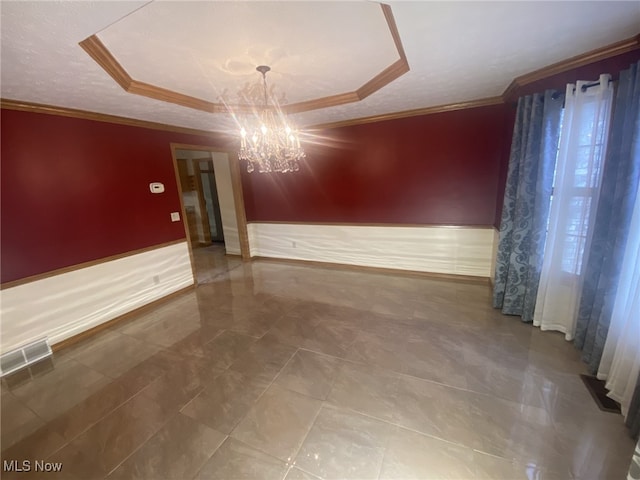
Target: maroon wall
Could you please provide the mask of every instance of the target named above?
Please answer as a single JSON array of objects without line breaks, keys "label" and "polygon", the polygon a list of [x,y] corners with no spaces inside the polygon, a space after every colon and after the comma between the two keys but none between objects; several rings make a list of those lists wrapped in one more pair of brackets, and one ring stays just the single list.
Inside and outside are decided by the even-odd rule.
[{"label": "maroon wall", "polygon": [[318,145],[306,144],[307,159],[299,173],[286,175],[270,174],[243,174],[247,221],[395,223],[462,225],[492,225],[494,221],[496,196],[502,155],[505,106],[496,105],[340,128],[324,131]]},{"label": "maroon wall", "polygon": [[[225,148],[222,138],[189,135],[73,118],[3,109],[1,146],[2,172],[0,183],[1,281],[6,282],[72,265],[184,238],[182,222],[170,223],[168,213],[180,210],[169,142]],[[450,225],[499,225],[515,107],[512,103],[327,130],[307,146],[308,158],[298,175],[242,174],[248,221],[258,221],[445,224]],[[518,96],[550,88],[563,89],[566,83],[607,73],[615,74],[640,58],[638,50],[544,79],[517,91]],[[166,193],[152,196],[147,185],[154,180],[165,184]]]},{"label": "maroon wall", "polygon": [[[1,281],[6,282],[57,269],[183,238],[185,234],[182,222],[170,222],[170,211],[181,211],[169,142],[216,146],[215,139],[136,127],[59,116],[1,109],[2,132],[0,153],[2,162],[1,189]],[[148,184],[155,181],[165,183],[165,194],[151,194]]]}]

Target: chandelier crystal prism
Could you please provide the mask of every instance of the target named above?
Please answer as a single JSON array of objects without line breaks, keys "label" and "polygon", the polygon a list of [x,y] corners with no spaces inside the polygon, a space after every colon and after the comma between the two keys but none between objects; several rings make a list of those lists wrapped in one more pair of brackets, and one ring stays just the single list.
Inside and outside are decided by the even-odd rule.
[{"label": "chandelier crystal prism", "polygon": [[246,117],[240,123],[240,130],[241,144],[238,156],[241,161],[247,161],[247,169],[249,173],[256,171],[263,173],[277,172],[282,173],[299,171],[299,162],[307,156],[301,146],[298,131],[291,126],[283,112],[279,109],[277,104],[269,105],[267,90],[266,73],[271,70],[269,66],[261,65],[255,69],[262,74],[262,86],[263,100],[262,105],[255,105],[256,112],[252,115]]}]

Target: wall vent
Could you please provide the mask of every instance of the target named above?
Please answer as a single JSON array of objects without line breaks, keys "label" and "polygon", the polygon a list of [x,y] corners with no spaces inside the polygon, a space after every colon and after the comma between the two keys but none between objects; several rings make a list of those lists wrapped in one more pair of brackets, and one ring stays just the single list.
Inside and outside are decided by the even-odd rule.
[{"label": "wall vent", "polygon": [[52,351],[49,345],[47,338],[43,338],[6,353],[0,356],[0,376],[5,376],[39,361],[52,355]]}]

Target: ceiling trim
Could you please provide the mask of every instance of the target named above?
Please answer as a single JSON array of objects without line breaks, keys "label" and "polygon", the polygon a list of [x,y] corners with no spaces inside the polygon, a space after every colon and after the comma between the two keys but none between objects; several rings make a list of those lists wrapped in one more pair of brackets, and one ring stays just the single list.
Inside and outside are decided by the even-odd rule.
[{"label": "ceiling trim", "polygon": [[157,130],[167,131],[186,134],[210,137],[216,135],[220,135],[220,132],[202,130],[159,123],[106,114],[76,109],[51,105],[8,99],[0,99],[0,108],[10,110],[14,110],[62,116],[124,125]]},{"label": "ceiling trim", "polygon": [[343,127],[377,122],[431,114],[440,113],[472,108],[503,104],[504,102],[500,95],[495,97],[490,97],[464,102],[455,103],[422,108],[358,118],[355,119],[314,125],[303,130],[319,130]]},{"label": "ceiling trim", "polygon": [[135,80],[130,76],[96,35],[92,35],[79,43],[80,47],[110,76],[127,92],[178,105],[210,113],[227,113],[228,110],[224,104],[218,104],[180,93]]},{"label": "ceiling trim", "polygon": [[[517,93],[517,89],[528,84],[565,71],[628,52],[640,49],[640,34],[625,40],[575,56],[529,73],[516,78],[512,82],[501,96],[491,97],[469,101],[415,109],[347,120],[313,125],[305,128],[305,130],[317,130],[335,128],[403,118],[500,104],[504,103]],[[205,136],[219,135],[220,132],[195,129],[111,115],[64,107],[9,99],[0,99],[0,108],[50,114],[98,121],[173,132]],[[128,75],[119,77],[121,81],[126,81]],[[105,58],[101,61],[110,62],[109,58]],[[342,95],[354,95],[352,92]]]},{"label": "ceiling trim", "polygon": [[[58,106],[8,99],[0,99],[0,109],[15,110],[63,116],[138,127],[194,135],[204,136],[221,135],[220,131],[209,131],[171,125],[88,111]],[[302,129],[308,131],[341,127],[422,115],[500,104],[504,102],[501,97],[490,97],[471,101],[449,104],[391,113],[368,117],[362,117],[357,119],[314,125]],[[201,147],[205,149],[209,147]]]},{"label": "ceiling trim", "polygon": [[[254,110],[252,105],[216,103],[136,80],[131,77],[98,37],[94,34],[79,42],[80,47],[109,75],[127,92],[209,113],[250,113]],[[362,100],[390,83],[410,70],[390,5],[380,4],[384,16],[398,54],[400,58],[395,62],[354,91],[319,98],[287,105],[278,107],[286,113],[298,113],[357,102]]]},{"label": "ceiling trim", "polygon": [[621,54],[640,49],[640,34],[634,36],[612,44],[596,49],[581,54],[544,67],[515,78],[503,93],[502,98],[506,101],[514,98],[519,88],[551,76],[573,69],[577,68]]}]

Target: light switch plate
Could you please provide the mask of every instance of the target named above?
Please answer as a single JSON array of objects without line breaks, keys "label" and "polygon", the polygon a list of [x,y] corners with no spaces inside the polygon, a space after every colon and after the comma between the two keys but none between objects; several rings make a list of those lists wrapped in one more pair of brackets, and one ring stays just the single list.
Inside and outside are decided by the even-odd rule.
[{"label": "light switch plate", "polygon": [[171,221],[174,222],[180,221],[180,216],[179,212],[172,212],[171,215]]}]

